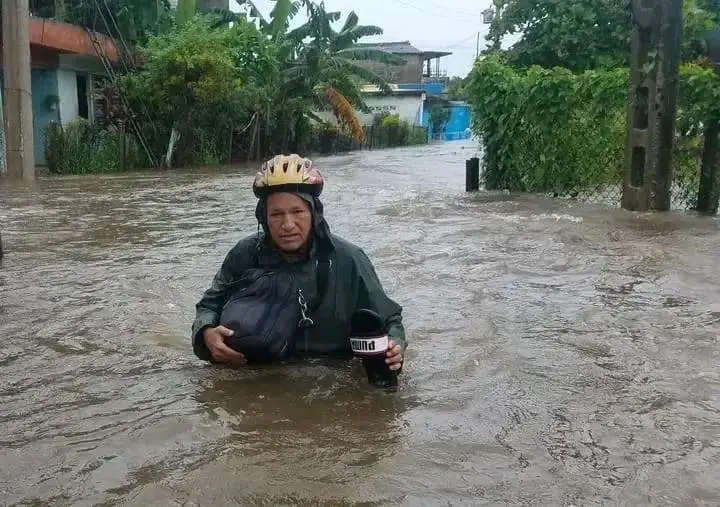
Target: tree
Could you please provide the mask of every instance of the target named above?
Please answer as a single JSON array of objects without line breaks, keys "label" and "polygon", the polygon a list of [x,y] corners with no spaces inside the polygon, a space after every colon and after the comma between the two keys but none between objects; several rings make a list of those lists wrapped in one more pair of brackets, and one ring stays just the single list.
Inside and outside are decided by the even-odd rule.
[{"label": "tree", "polygon": [[[166,162],[170,166],[177,142],[185,138],[185,158],[196,156],[198,150],[220,151],[219,145],[213,144],[227,138],[237,125],[248,121],[258,95],[257,87],[263,85],[264,74],[272,74],[275,60],[268,42],[252,23],[245,21],[235,24],[232,28],[220,30],[212,28],[212,20],[202,16],[196,16],[160,35],[152,36],[143,50],[145,63],[142,70],[123,79],[124,90],[133,102],[148,104],[153,116],[169,137]],[[187,160],[192,163],[198,160]]]},{"label": "tree", "polygon": [[487,39],[491,42],[491,51],[499,51],[501,40],[508,34],[522,33],[522,38],[506,54],[513,66],[524,67],[535,64],[545,67],[561,66],[574,70],[628,65],[630,52],[630,13],[624,6],[626,0],[537,0],[530,2],[523,0],[501,0],[500,5],[500,14],[492,21]]},{"label": "tree", "polygon": [[170,18],[170,6],[168,0],[35,0],[31,10],[32,14],[39,17],[50,18],[88,28],[116,39],[121,38],[129,44],[143,43],[151,33],[155,33],[160,26],[166,26]]},{"label": "tree", "polygon": [[356,108],[365,111],[369,110],[360,93],[359,84],[373,84],[388,92],[389,86],[382,77],[362,66],[357,62],[370,60],[393,64],[403,63],[402,59],[393,54],[381,50],[354,47],[358,40],[364,37],[381,34],[383,30],[376,26],[358,24],[359,20],[354,10],[349,13],[340,31],[333,30],[332,23],[340,20],[341,12],[327,12],[322,4],[306,1],[308,20],[305,24],[289,33],[288,38],[296,44],[296,56],[285,69],[286,85],[291,94],[297,97],[307,97],[313,100],[313,105],[319,110],[332,110],[337,119],[349,127],[356,140],[362,140],[363,131],[355,112]]},{"label": "tree", "polygon": [[[631,9],[625,0],[506,0],[495,0],[500,14],[493,19],[487,38],[491,46],[485,53],[504,53],[508,63],[513,66],[522,68],[537,65],[547,68],[559,66],[575,71],[628,66],[631,46]],[[720,0],[685,0],[683,6],[683,28],[682,61],[694,60],[705,52],[704,33],[717,24]],[[521,39],[508,51],[500,51],[500,45],[505,35],[522,33]]]},{"label": "tree", "polygon": [[469,75],[465,78],[461,78],[457,76],[453,76],[449,81],[447,88],[447,99],[455,101],[465,101],[469,99],[469,94],[466,88],[469,82]]},{"label": "tree", "polygon": [[[371,60],[398,64],[404,61],[395,55],[382,51],[354,47],[357,41],[364,37],[381,34],[383,30],[376,26],[360,25],[358,17],[354,11],[349,13],[341,29],[337,32],[331,25],[340,20],[341,12],[327,12],[323,4],[308,0],[297,1],[277,0],[267,20],[250,0],[238,2],[249,6],[249,17],[258,21],[261,30],[276,44],[281,71],[278,77],[281,82],[274,88],[279,92],[272,99],[282,136],[281,149],[285,149],[296,131],[297,124],[309,118],[322,123],[322,119],[314,114],[313,110],[330,110],[340,122],[348,127],[356,139],[361,139],[363,131],[356,115],[356,110],[368,110],[361,96],[359,85],[365,83],[377,85],[387,91],[389,87],[381,77],[357,63],[361,60]],[[306,9],[307,21],[296,29],[289,30],[290,21],[297,15],[302,7]],[[226,16],[221,22],[228,21]]]}]

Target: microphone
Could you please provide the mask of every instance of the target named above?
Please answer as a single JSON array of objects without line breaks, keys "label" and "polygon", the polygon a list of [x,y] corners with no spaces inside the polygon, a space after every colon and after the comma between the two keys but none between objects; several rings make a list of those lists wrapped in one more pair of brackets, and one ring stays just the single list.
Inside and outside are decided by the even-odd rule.
[{"label": "microphone", "polygon": [[361,309],[354,313],[351,320],[351,335],[349,339],[353,355],[361,359],[366,372],[369,383],[376,387],[395,387],[398,383],[398,371],[393,371],[386,362],[389,340],[388,331],[380,315],[370,309]]}]

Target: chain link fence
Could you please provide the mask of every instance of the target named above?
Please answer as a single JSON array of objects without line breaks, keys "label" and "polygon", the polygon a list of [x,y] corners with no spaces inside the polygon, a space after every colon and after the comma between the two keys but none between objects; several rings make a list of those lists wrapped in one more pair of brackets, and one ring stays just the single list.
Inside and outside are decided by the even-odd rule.
[{"label": "chain link fence", "polygon": [[[623,145],[594,154],[594,163],[588,166],[558,165],[556,171],[525,171],[521,174],[511,175],[494,174],[487,166],[489,157],[485,161],[483,180],[487,189],[525,188],[529,192],[534,192],[557,198],[571,198],[579,201],[619,208],[622,199],[625,164],[625,150]],[[703,140],[701,136],[679,136],[674,147],[671,163],[673,174],[671,189],[671,209],[687,211],[697,209],[703,153]],[[530,160],[532,156],[529,151],[524,166],[531,167],[539,165]],[[507,180],[515,178],[514,184]],[[570,180],[567,175],[573,175]]]},{"label": "chain link fence", "polygon": [[[626,163],[626,149],[628,130],[628,73],[626,69],[597,70],[576,74],[560,68],[519,70],[507,66],[498,59],[488,58],[475,66],[469,87],[473,118],[473,129],[483,148],[483,182],[486,189],[533,193],[574,199],[616,207],[621,204]],[[682,72],[672,159],[671,210],[691,210],[698,207],[703,159],[708,175],[712,157],[704,152],[704,130],[719,113],[720,105],[711,99],[720,81],[711,70],[686,65]]]}]

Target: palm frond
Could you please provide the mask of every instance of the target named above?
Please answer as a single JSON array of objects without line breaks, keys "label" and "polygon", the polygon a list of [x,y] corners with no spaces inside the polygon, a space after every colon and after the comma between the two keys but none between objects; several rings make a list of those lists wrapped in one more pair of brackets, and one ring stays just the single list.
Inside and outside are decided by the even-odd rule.
[{"label": "palm frond", "polygon": [[299,11],[301,5],[299,1],[285,0],[275,0],[275,5],[272,10],[270,16],[272,20],[269,27],[270,36],[274,39],[285,32],[290,22]]},{"label": "palm frond", "polygon": [[328,76],[327,84],[342,93],[355,109],[357,111],[365,113],[371,112],[363,97],[358,84],[352,77],[342,72],[340,72],[333,76]]},{"label": "palm frond", "polygon": [[320,124],[324,125],[328,125],[327,121],[311,111],[303,111],[303,114],[307,117],[315,121]]},{"label": "palm frond", "polygon": [[356,27],[359,21],[358,15],[352,10],[348,15],[346,19],[345,24],[341,30],[341,34],[349,31]]},{"label": "palm frond", "polygon": [[352,48],[357,41],[365,37],[371,37],[377,35],[382,35],[384,32],[382,28],[375,26],[364,26],[357,26],[346,32],[339,33],[332,42],[333,50],[337,51]]},{"label": "palm frond", "polygon": [[243,13],[236,13],[226,9],[215,8],[210,10],[208,14],[214,16],[217,20],[210,24],[212,28],[215,29],[226,26],[230,23],[237,23],[247,21],[247,15]]},{"label": "palm frond", "polygon": [[330,12],[326,12],[327,16],[327,19],[331,22],[335,22],[339,20],[340,20],[342,13],[339,11],[334,11]]},{"label": "palm frond", "polygon": [[237,4],[240,6],[246,5],[250,7],[249,17],[253,18],[258,19],[260,24],[261,28],[266,29],[269,25],[269,23],[265,17],[261,13],[252,0],[236,0]]},{"label": "palm frond", "polygon": [[356,64],[349,60],[342,58],[337,57],[331,58],[334,68],[338,69],[347,74],[356,76],[365,81],[365,84],[373,84],[379,87],[383,93],[390,93],[391,89],[385,79],[378,74],[366,68]]},{"label": "palm frond", "polygon": [[354,109],[346,97],[333,87],[327,87],[325,92],[333,108],[335,116],[345,124],[350,129],[352,137],[358,142],[364,141],[364,129]]},{"label": "palm frond", "polygon": [[287,32],[286,37],[296,42],[296,43],[300,43],[306,38],[311,36],[312,32],[312,28],[309,22],[307,22],[302,25],[294,29]]}]

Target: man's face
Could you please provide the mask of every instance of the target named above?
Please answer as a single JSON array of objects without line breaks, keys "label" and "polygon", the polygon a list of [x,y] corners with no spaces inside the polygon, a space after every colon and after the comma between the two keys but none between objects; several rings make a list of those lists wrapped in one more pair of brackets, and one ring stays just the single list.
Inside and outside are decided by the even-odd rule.
[{"label": "man's face", "polygon": [[296,195],[282,192],[269,195],[267,202],[267,217],[269,230],[271,238],[281,251],[290,253],[298,251],[306,245],[312,226],[312,218],[311,209],[308,203]]}]

